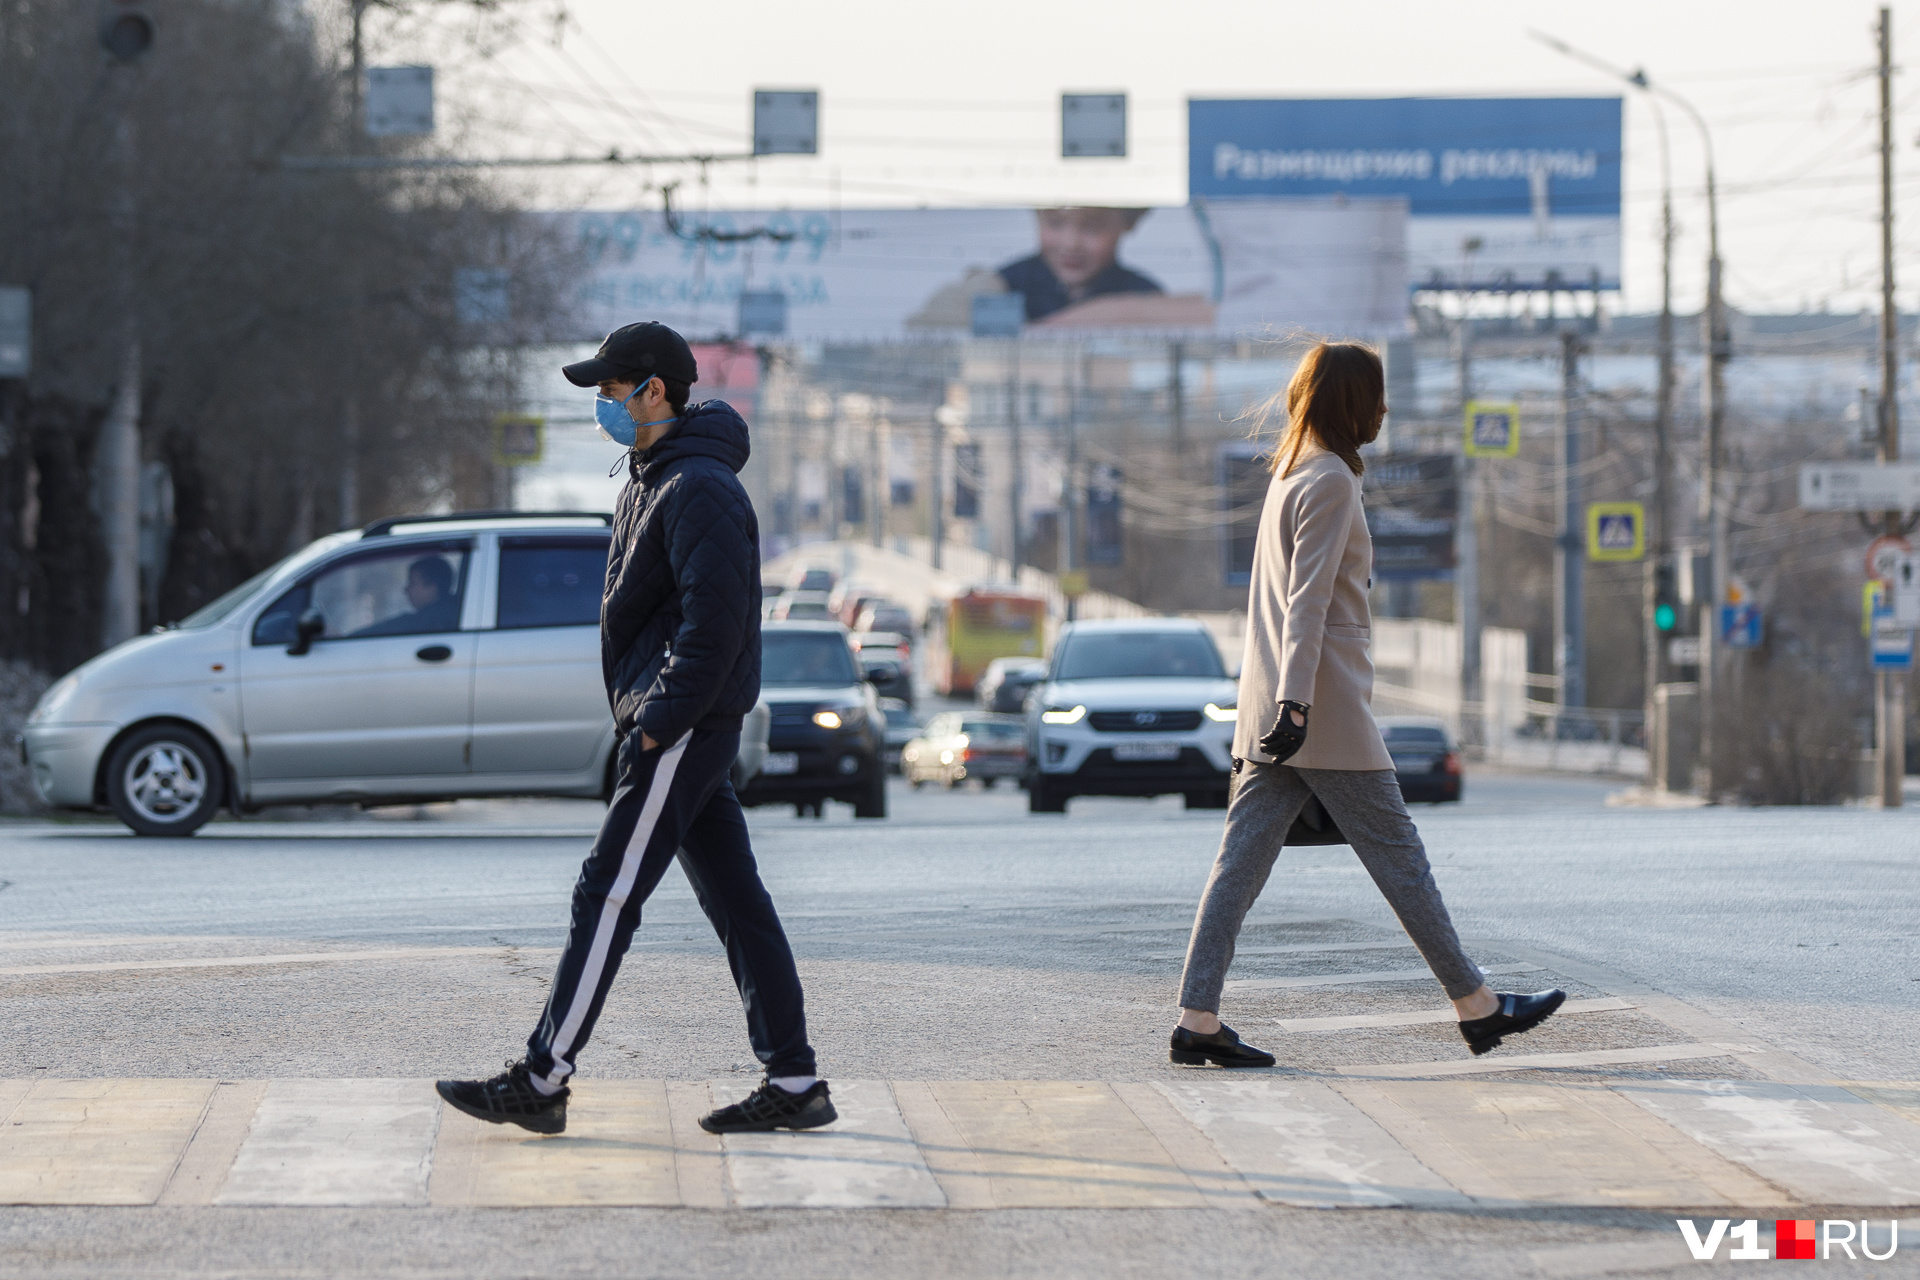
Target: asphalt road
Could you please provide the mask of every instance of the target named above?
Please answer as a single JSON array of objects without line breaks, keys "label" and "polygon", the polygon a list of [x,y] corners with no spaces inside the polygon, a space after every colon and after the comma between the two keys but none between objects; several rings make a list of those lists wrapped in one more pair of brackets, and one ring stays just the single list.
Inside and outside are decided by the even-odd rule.
[{"label": "asphalt road", "polygon": [[[10,1048],[0,1076],[412,1077],[485,1073],[518,1049],[539,1008],[595,804],[489,801],[323,821],[219,822],[189,842],[139,840],[105,823],[0,825],[0,1017]],[[829,1078],[1162,1080],[1184,932],[1219,838],[1221,815],[1183,812],[1176,801],[1075,800],[1068,817],[1030,817],[1017,790],[914,791],[897,785],[887,822],[755,811],[756,852],[800,957],[814,1039]],[[1580,997],[1651,988],[1847,1080],[1920,1080],[1920,814],[1868,811],[1608,808],[1613,782],[1474,773],[1464,803],[1415,811],[1459,929],[1483,964],[1536,966],[1510,985],[1561,984]],[[833,1275],[885,1267],[929,1275],[1166,1274],[1196,1254],[1311,1275],[1599,1274],[1541,1267],[1538,1255],[1673,1233],[1672,1219],[1625,1211],[1208,1215],[1148,1212],[776,1213],[718,1216],[680,1211],[311,1211],[0,1209],[0,1274]],[[682,1079],[756,1075],[722,957],[682,878],[672,873],[650,904],[582,1074]],[[1419,962],[1348,849],[1289,851],[1255,911],[1232,976],[1257,979],[1401,968]],[[1297,1066],[1464,1057],[1450,1027],[1424,1025],[1333,1037],[1288,1036],[1276,1020],[1436,1007],[1431,984],[1399,982],[1229,991],[1223,1016]],[[1529,1053],[1670,1042],[1673,1027],[1631,1014],[1557,1020],[1529,1038]]]}]

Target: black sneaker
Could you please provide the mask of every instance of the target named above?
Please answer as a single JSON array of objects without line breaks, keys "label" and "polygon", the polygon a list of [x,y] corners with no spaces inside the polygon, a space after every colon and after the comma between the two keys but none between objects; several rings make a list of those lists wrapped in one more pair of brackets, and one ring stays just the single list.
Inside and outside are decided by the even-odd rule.
[{"label": "black sneaker", "polygon": [[716,1110],[699,1121],[701,1129],[714,1134],[768,1131],[779,1129],[800,1130],[818,1127],[834,1122],[838,1117],[830,1098],[827,1082],[818,1080],[805,1091],[794,1095],[767,1081],[742,1101]]},{"label": "black sneaker", "polygon": [[571,1090],[564,1086],[553,1095],[543,1095],[532,1084],[526,1062],[509,1060],[506,1071],[486,1080],[441,1080],[436,1083],[437,1092],[449,1105],[470,1116],[495,1124],[513,1123],[538,1134],[560,1134],[566,1129],[566,1105]]}]

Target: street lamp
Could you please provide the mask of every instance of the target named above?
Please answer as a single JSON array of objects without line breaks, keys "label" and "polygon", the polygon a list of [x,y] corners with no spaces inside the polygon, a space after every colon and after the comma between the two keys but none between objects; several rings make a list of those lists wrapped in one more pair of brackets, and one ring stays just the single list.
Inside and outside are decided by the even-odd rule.
[{"label": "street lamp", "polygon": [[[1564,55],[1646,92],[1659,129],[1663,171],[1663,294],[1660,327],[1661,366],[1656,439],[1655,566],[1670,553],[1668,486],[1673,363],[1671,292],[1671,255],[1673,239],[1671,168],[1666,125],[1656,97],[1664,97],[1679,107],[1697,127],[1704,153],[1709,236],[1707,295],[1704,322],[1707,358],[1703,389],[1703,414],[1706,420],[1702,512],[1707,522],[1711,570],[1709,598],[1701,625],[1701,750],[1707,766],[1707,798],[1717,795],[1723,781],[1715,767],[1714,706],[1721,649],[1718,632],[1720,600],[1724,597],[1729,570],[1726,505],[1724,498],[1724,367],[1731,354],[1722,289],[1722,265],[1719,248],[1716,174],[1711,135],[1704,118],[1691,103],[1664,85],[1653,83],[1644,68],[1629,72],[1535,30],[1532,37]],[[1647,576],[1649,643],[1647,705],[1662,665],[1657,649],[1656,566]]]}]

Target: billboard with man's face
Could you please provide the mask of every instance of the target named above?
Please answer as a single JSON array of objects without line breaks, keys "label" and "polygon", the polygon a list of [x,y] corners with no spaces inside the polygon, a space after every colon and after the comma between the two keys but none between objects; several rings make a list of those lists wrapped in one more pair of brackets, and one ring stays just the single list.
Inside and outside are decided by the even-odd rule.
[{"label": "billboard with man's face", "polygon": [[879,341],[952,338],[974,332],[977,297],[1011,297],[1024,333],[1278,334],[1300,329],[1371,337],[1399,333],[1406,325],[1405,199],[1313,198],[1230,202],[1216,207],[751,211],[664,214],[580,212],[556,215],[578,248],[583,271],[570,313],[586,341],[636,319],[658,319],[696,340],[739,333],[742,294],[784,299],[784,332],[767,336],[802,341]]},{"label": "billboard with man's face", "polygon": [[1497,289],[1615,289],[1619,288],[1622,146],[1619,97],[1192,100],[1189,104],[1189,189],[1192,199],[1216,202],[1283,197],[1403,197],[1409,201],[1408,250],[1414,287]]}]

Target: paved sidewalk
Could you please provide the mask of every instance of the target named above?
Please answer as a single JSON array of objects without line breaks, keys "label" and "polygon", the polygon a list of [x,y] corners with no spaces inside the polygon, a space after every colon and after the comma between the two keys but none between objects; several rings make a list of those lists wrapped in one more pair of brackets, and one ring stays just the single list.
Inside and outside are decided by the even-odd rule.
[{"label": "paved sidewalk", "polygon": [[746,1091],[742,1081],[584,1080],[577,1085],[567,1134],[551,1138],[484,1124],[442,1107],[429,1081],[396,1079],[225,1081],[178,1079],[0,1081],[0,1203],[46,1205],[388,1206],[1011,1209],[1048,1208],[1258,1209],[1262,1203],[1332,1208],[1581,1206],[1758,1209],[1799,1205],[1920,1206],[1920,1082],[1825,1084],[1756,1080],[1557,1077],[1514,1056],[1504,1078],[1195,1071],[1171,1082],[841,1080],[833,1087],[843,1119],[823,1131],[713,1138],[696,1127],[699,1114]]}]

